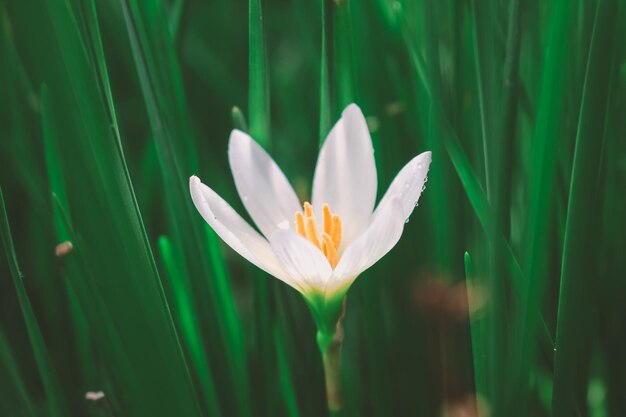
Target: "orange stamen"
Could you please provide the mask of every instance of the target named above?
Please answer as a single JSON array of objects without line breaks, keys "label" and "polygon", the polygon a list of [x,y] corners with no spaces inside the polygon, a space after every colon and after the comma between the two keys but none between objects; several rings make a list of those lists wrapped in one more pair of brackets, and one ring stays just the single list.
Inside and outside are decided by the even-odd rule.
[{"label": "orange stamen", "polygon": [[310,241],[316,246],[321,249],[321,246],[317,224],[314,217],[307,217],[306,222],[306,238]]},{"label": "orange stamen", "polygon": [[295,216],[296,230],[298,234],[304,237],[306,237],[305,225],[303,213],[299,211],[295,213]]},{"label": "orange stamen", "polygon": [[309,202],[305,202],[304,205],[304,211],[305,217],[314,217],[314,216],[311,204]]},{"label": "orange stamen", "polygon": [[324,204],[323,207],[323,225],[324,233],[327,233],[328,235],[332,235],[332,229],[333,225],[332,220],[332,214],[328,205],[329,204]]},{"label": "orange stamen", "polygon": [[331,235],[333,243],[337,249],[340,246],[342,237],[342,224],[341,219],[339,215],[333,215],[332,218],[332,233]]},{"label": "orange stamen", "polygon": [[336,248],[331,237],[327,233],[323,233],[323,242],[322,246],[324,255],[325,255],[333,269],[335,268],[339,260]]},{"label": "orange stamen", "polygon": [[295,224],[297,233],[308,240],[321,250],[334,270],[339,260],[338,250],[341,240],[342,225],[340,216],[332,213],[328,204],[324,204],[322,208],[323,220],[323,229],[321,239],[320,232],[311,204],[306,201],[303,206],[303,212],[299,211],[295,213]]}]

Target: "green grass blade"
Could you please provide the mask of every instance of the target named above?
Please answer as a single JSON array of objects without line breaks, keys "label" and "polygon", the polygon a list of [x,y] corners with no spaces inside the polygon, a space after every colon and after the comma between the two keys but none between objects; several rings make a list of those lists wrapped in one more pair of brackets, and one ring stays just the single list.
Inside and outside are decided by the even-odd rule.
[{"label": "green grass blade", "polygon": [[184,0],[176,0],[171,7],[171,10],[169,14],[169,25],[170,35],[175,43],[179,35],[183,18],[184,10],[185,6],[188,2]]},{"label": "green grass blade", "polygon": [[[540,309],[543,290],[547,277],[550,255],[550,242],[546,231],[550,226],[549,208],[553,200],[553,191],[556,161],[557,138],[561,121],[561,108],[563,88],[562,63],[565,59],[571,43],[567,36],[572,20],[573,12],[570,2],[560,1],[554,4],[553,18],[550,24],[550,34],[546,50],[546,58],[537,113],[537,119],[533,139],[533,163],[529,171],[530,190],[527,239],[524,265],[527,279],[521,289],[519,304],[519,310],[516,337],[520,339],[515,342],[511,362],[517,365],[512,375],[517,380],[516,385],[510,387],[509,397],[519,404],[527,404],[528,388],[528,380],[531,369],[530,364],[535,354],[536,337],[540,324],[536,321],[537,317],[532,312]],[[515,405],[515,409],[520,409],[520,405]]]},{"label": "green grass blade", "polygon": [[[569,197],[562,264],[557,326],[557,339],[552,406],[552,416],[564,417],[586,408],[585,388],[588,382],[585,377],[590,358],[588,352],[592,329],[593,287],[591,278],[594,266],[596,245],[594,237],[598,236],[596,224],[599,196],[598,188],[607,129],[606,121],[609,107],[613,64],[615,52],[614,46],[619,2],[612,0],[599,0],[597,5],[581,103]],[[598,134],[602,134],[602,141],[597,141]]]},{"label": "green grass blade", "polygon": [[330,77],[331,71],[330,67],[332,60],[330,56],[332,49],[331,40],[332,42],[332,0],[319,0],[321,8],[321,45],[320,88],[320,110],[319,133],[319,142],[321,146],[332,126],[332,122],[331,117],[332,113],[331,102],[331,84]]},{"label": "green grass blade", "polygon": [[286,409],[286,414],[290,417],[297,417],[300,415],[298,407],[298,403],[293,380],[292,372],[289,368],[289,364],[284,340],[283,339],[283,328],[278,324],[274,325],[273,340],[275,347],[275,353],[277,358],[278,378],[284,400],[284,404]]},{"label": "green grass blade", "polygon": [[175,315],[180,322],[181,333],[190,351],[191,362],[193,366],[192,374],[195,374],[200,382],[201,391],[205,404],[210,416],[221,416],[219,402],[211,370],[205,354],[205,348],[203,344],[200,326],[194,310],[190,289],[184,286],[188,283],[183,277],[171,243],[167,237],[163,236],[158,240],[159,253],[170,282],[177,310]]},{"label": "green grass blade", "polygon": [[67,415],[68,411],[59,385],[58,380],[37,320],[24,284],[23,277],[20,271],[15,251],[2,190],[0,187],[0,235],[2,239],[5,255],[8,260],[11,274],[31,345],[44,389],[50,415],[54,417],[62,417]]},{"label": "green grass blade", "polygon": [[487,394],[486,389],[486,363],[487,358],[485,354],[484,341],[483,320],[477,298],[481,287],[476,282],[474,277],[471,258],[468,252],[465,252],[464,259],[468,301],[470,317],[470,325],[474,371],[475,385],[477,395],[482,395],[483,397]]},{"label": "green grass blade", "polygon": [[[506,263],[511,273],[513,287],[517,294],[521,293],[522,286],[525,281],[523,272],[511,248],[503,235],[494,233],[493,212],[483,189],[455,132],[449,122],[445,118],[441,138],[444,148],[447,153],[465,192],[473,210],[488,238],[495,240],[491,243],[503,246],[503,252],[506,257]],[[439,97],[433,94],[432,80],[424,67],[423,59],[409,40],[408,45],[411,50],[411,62],[418,78],[434,107],[441,108],[442,104]],[[544,355],[550,358],[553,344],[551,336],[546,332],[547,328],[544,325],[540,335],[540,343]],[[540,315],[538,309],[534,314]]]},{"label": "green grass blade", "polygon": [[[453,173],[448,160],[441,157],[429,170],[429,188],[433,191],[429,200],[431,204],[435,227],[440,232],[435,235],[434,249],[435,265],[443,274],[450,270],[455,257],[452,253],[454,242],[455,216],[452,210],[451,195],[447,186]],[[424,55],[431,64],[425,68],[429,83],[428,89],[440,98],[443,93],[441,74],[438,69],[440,65],[440,46],[438,40],[439,29],[436,18],[439,8],[437,4],[430,2],[423,2],[424,12],[424,38],[425,44]],[[425,99],[421,105],[423,114],[422,118],[426,124],[425,136],[428,149],[435,155],[444,155],[443,143],[440,138],[444,133],[446,119],[443,109],[436,101]]]},{"label": "green grass blade", "polygon": [[267,149],[270,149],[270,100],[267,61],[266,44],[263,26],[262,7],[261,0],[249,0],[249,81],[248,104],[248,114],[250,125],[250,134],[260,145]]},{"label": "green grass blade", "polygon": [[233,125],[234,128],[240,130],[244,132],[248,132],[248,126],[245,117],[242,112],[240,108],[236,106],[234,106],[231,110],[231,114]]},{"label": "green grass blade", "polygon": [[[191,150],[193,142],[187,114],[180,72],[171,40],[166,32],[159,30],[166,22],[163,6],[160,2],[143,3],[132,0],[122,0],[122,7],[137,71],[155,142],[163,179],[168,225],[171,231],[175,249],[184,261],[181,265],[182,277],[190,280],[190,287],[196,289],[195,298],[196,308],[206,320],[216,320],[222,339],[212,337],[207,341],[222,348],[227,357],[230,376],[237,389],[228,391],[233,397],[234,406],[240,409],[241,415],[249,415],[249,392],[244,342],[226,271],[222,266],[223,260],[218,255],[215,263],[215,254],[219,254],[215,233],[203,234],[204,223],[193,206],[188,191],[188,176],[196,171],[195,152]],[[206,303],[205,297],[209,297],[212,303]],[[209,263],[208,256],[214,259],[214,263]],[[164,48],[164,52],[156,48]]]},{"label": "green grass blade", "polygon": [[[0,327],[0,367],[2,374],[7,376],[0,379],[0,383],[10,385],[3,388],[4,394],[10,394],[13,390],[20,403],[20,409],[25,410],[25,415],[32,417],[37,416],[32,403],[33,401],[26,387],[25,380],[17,365],[17,361],[6,336]],[[9,403],[8,399],[3,399],[4,402]]]},{"label": "green grass blade", "polygon": [[[44,152],[49,183],[51,193],[55,195],[60,204],[67,210],[67,195],[66,188],[62,174],[59,152],[55,135],[57,130],[55,126],[50,107],[49,89],[46,84],[42,84],[40,102],[41,107],[42,125],[44,144]],[[66,223],[58,210],[53,210],[56,230],[59,243],[69,240],[70,232],[66,227]]]},{"label": "green grass blade", "polygon": [[492,123],[498,118],[494,110],[497,109],[493,94],[493,84],[499,85],[499,79],[496,75],[493,66],[495,62],[492,52],[495,35],[492,31],[494,26],[488,23],[497,19],[493,14],[494,2],[471,0],[473,23],[473,36],[475,52],[475,61],[477,81],[478,101],[482,141],[485,177],[486,191],[488,200],[492,201],[494,192],[492,183],[494,179],[493,165],[494,149],[497,144]]},{"label": "green grass blade", "polygon": [[100,89],[105,99],[106,106],[112,129],[115,135],[121,149],[121,141],[118,124],[108,72],[103,47],[101,31],[99,25],[95,0],[81,0],[84,11],[83,14],[88,35],[87,43],[88,49],[91,54],[91,59],[95,67]]},{"label": "green grass blade", "polygon": [[320,0],[321,12],[321,55],[320,78],[320,129],[319,136],[321,145],[336,118],[346,106],[356,100],[353,49],[353,39],[350,8],[350,0],[333,1],[329,0]]},{"label": "green grass blade", "polygon": [[341,111],[349,104],[355,101],[356,97],[355,90],[353,47],[353,39],[350,7],[351,9],[351,0],[332,1],[333,29],[332,37],[333,47],[333,60],[332,64],[333,72],[332,76],[333,85],[336,95],[335,99],[336,107],[335,112]]},{"label": "green grass blade", "polygon": [[193,416],[199,415],[198,404],[180,348],[152,255],[128,177],[123,156],[115,137],[111,132],[109,115],[103,97],[98,90],[98,79],[93,70],[85,44],[65,2],[48,0],[43,20],[55,36],[39,39],[55,57],[42,67],[48,81],[54,125],[59,130],[53,136],[57,138],[72,223],[80,239],[74,238],[75,251],[81,258],[81,277],[73,282],[82,307],[86,315],[97,346],[109,346],[98,352],[112,380],[113,391],[109,394],[119,405],[123,414],[131,416],[150,414],[154,416],[178,414]]}]

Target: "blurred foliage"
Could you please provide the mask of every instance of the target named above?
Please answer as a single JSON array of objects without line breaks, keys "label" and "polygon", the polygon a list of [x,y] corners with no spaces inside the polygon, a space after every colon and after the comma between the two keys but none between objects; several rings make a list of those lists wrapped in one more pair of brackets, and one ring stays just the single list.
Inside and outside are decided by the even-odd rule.
[{"label": "blurred foliage", "polygon": [[[252,267],[223,244],[194,211],[186,179],[196,173],[244,215],[227,164],[227,138],[232,127],[248,129],[271,152],[303,200],[308,199],[318,146],[346,104],[356,101],[366,114],[375,148],[380,191],[413,155],[428,149],[434,154],[427,188],[397,248],[357,280],[348,297],[343,354],[344,416],[626,416],[626,319],[626,233],[626,14],[623,0],[334,0],[249,0],[0,0],[0,226],[3,254],[0,258],[0,416],[326,416],[321,360],[315,344],[315,327],[300,294]],[[102,390],[103,399],[85,398]]]}]

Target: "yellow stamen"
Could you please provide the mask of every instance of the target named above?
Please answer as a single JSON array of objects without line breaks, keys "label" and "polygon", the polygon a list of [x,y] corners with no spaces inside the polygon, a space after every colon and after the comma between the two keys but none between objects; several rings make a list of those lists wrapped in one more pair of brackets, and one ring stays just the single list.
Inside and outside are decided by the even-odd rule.
[{"label": "yellow stamen", "polygon": [[309,202],[305,202],[304,205],[304,211],[305,217],[314,217],[314,216],[311,204]]},{"label": "yellow stamen", "polygon": [[341,241],[342,228],[340,216],[332,213],[328,204],[322,205],[323,223],[322,235],[320,239],[320,232],[311,204],[306,201],[303,206],[303,212],[299,211],[295,213],[295,219],[296,231],[300,236],[304,237],[320,249],[328,260],[333,270],[338,263],[339,259],[338,251]]},{"label": "yellow stamen", "polygon": [[306,238],[310,241],[316,246],[321,249],[321,245],[319,235],[317,224],[314,217],[307,217],[306,222]]},{"label": "yellow stamen", "polygon": [[333,215],[332,218],[332,233],[331,235],[333,243],[337,249],[340,246],[342,237],[342,224],[341,219],[339,215]]},{"label": "yellow stamen", "polygon": [[296,230],[298,234],[304,237],[306,237],[305,225],[303,213],[299,211],[295,213],[295,216]]},{"label": "yellow stamen", "polygon": [[331,237],[327,233],[323,233],[323,242],[322,244],[323,252],[330,264],[333,269],[335,268],[339,260],[336,248]]},{"label": "yellow stamen", "polygon": [[332,229],[333,225],[332,220],[332,214],[328,205],[329,204],[324,204],[323,207],[323,223],[324,233],[328,233],[327,234],[332,236]]}]

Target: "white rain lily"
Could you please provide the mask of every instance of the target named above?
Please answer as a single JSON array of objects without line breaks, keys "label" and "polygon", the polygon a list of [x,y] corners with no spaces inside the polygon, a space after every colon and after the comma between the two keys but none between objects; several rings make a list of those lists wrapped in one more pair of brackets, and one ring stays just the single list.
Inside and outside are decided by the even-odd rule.
[{"label": "white rain lily", "polygon": [[250,262],[302,293],[313,313],[319,328],[330,328],[336,322],[344,295],[355,279],[394,247],[400,238],[405,224],[417,203],[424,186],[431,159],[431,152],[425,152],[415,157],[398,173],[376,208],[377,177],[372,143],[364,116],[358,106],[351,104],[343,112],[341,118],[330,131],[320,151],[313,180],[312,201],[301,204],[288,180],[267,152],[248,135],[238,130],[233,130],[230,136],[228,153],[230,165],[238,192],[247,211],[261,233],[256,230],[239,216],[232,207],[196,176],[190,177],[190,190],[194,204],[205,220],[229,246]]}]

